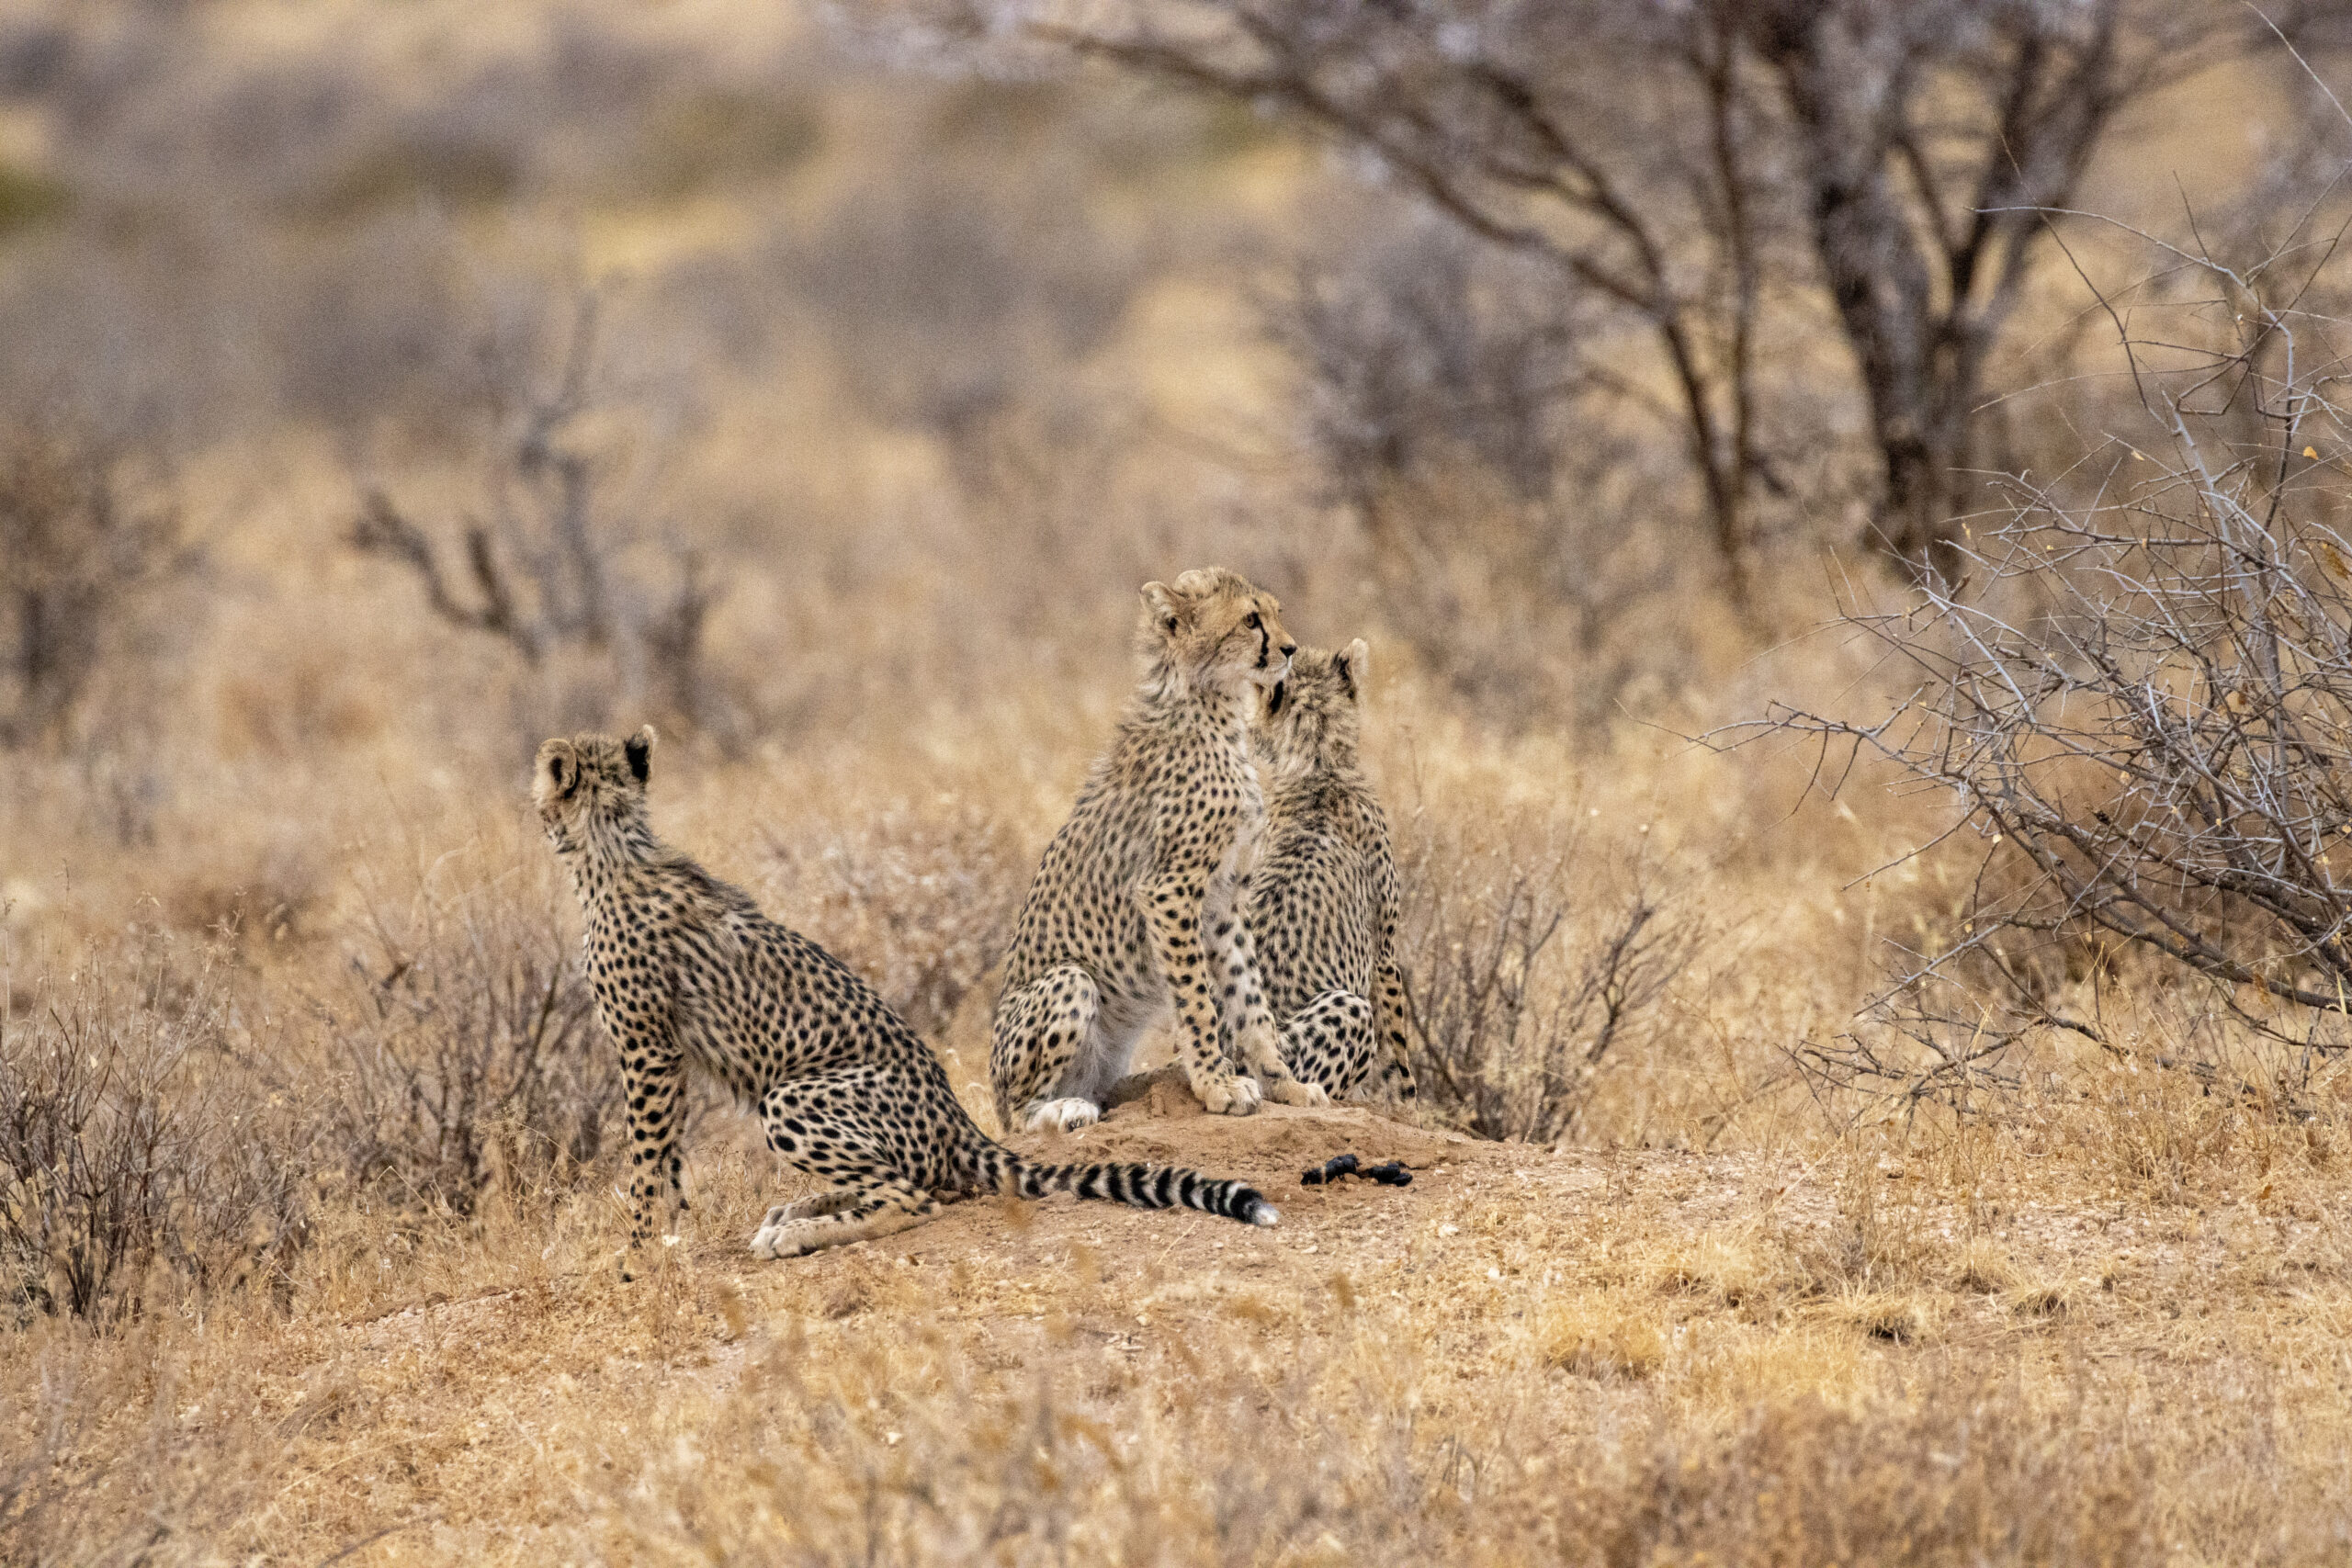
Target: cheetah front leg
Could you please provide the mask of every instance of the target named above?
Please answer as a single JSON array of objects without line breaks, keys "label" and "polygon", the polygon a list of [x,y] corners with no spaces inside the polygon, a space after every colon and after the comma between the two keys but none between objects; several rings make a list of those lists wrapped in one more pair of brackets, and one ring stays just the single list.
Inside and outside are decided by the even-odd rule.
[{"label": "cheetah front leg", "polygon": [[1208,961],[1203,951],[1201,913],[1208,875],[1207,866],[1185,867],[1145,885],[1139,893],[1160,969],[1180,1022],[1180,1057],[1192,1090],[1212,1114],[1250,1114],[1257,1109],[1262,1096],[1258,1081],[1236,1074],[1221,1046],[1218,1011]]},{"label": "cheetah front leg", "polygon": [[1319,1083],[1301,1081],[1283,1056],[1281,1037],[1271,1016],[1249,929],[1237,909],[1226,911],[1208,934],[1225,976],[1224,998],[1238,1024],[1234,1046],[1239,1064],[1258,1077],[1266,1094],[1282,1104],[1328,1106],[1331,1096]]},{"label": "cheetah front leg", "polygon": [[632,1173],[628,1191],[632,1213],[631,1237],[621,1266],[624,1281],[635,1277],[649,1241],[667,1229],[677,1207],[683,1206],[678,1135],[684,1111],[684,1073],[675,1054],[646,1042],[623,1044],[623,1077]]}]

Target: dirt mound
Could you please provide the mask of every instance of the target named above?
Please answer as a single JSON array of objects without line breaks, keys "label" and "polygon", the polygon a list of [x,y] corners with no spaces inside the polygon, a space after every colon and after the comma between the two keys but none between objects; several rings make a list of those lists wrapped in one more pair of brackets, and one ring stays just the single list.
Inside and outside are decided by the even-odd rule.
[{"label": "dirt mound", "polygon": [[1104,1121],[1073,1134],[1026,1133],[1006,1141],[1026,1157],[1049,1162],[1134,1161],[1190,1167],[1213,1176],[1246,1179],[1269,1190],[1296,1188],[1302,1170],[1351,1152],[1369,1164],[1395,1159],[1416,1170],[1478,1158],[1483,1145],[1455,1134],[1420,1128],[1367,1107],[1297,1108],[1269,1104],[1248,1117],[1208,1116],[1186,1086],[1180,1068],[1171,1066],[1122,1081],[1114,1090]]}]

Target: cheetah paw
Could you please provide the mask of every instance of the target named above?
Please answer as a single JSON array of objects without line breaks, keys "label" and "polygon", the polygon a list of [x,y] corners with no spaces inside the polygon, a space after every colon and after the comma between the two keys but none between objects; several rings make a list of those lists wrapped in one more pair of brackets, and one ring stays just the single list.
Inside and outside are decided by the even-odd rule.
[{"label": "cheetah paw", "polygon": [[1074,1132],[1100,1122],[1102,1108],[1093,1101],[1081,1098],[1071,1097],[1033,1103],[1023,1120],[1027,1131],[1050,1130],[1065,1133]]},{"label": "cheetah paw", "polygon": [[1258,1109],[1261,1100],[1261,1090],[1257,1081],[1248,1077],[1230,1075],[1225,1077],[1194,1087],[1196,1094],[1210,1114],[1249,1115]]},{"label": "cheetah paw", "polygon": [[[754,1258],[763,1260],[789,1258],[815,1250],[811,1235],[816,1223],[805,1220],[786,1219],[764,1224],[751,1238],[750,1250]],[[771,1211],[772,1217],[781,1210]]]},{"label": "cheetah paw", "polygon": [[1276,1101],[1293,1106],[1329,1107],[1331,1103],[1330,1096],[1321,1085],[1303,1082],[1295,1078],[1272,1079],[1267,1086],[1267,1093]]}]

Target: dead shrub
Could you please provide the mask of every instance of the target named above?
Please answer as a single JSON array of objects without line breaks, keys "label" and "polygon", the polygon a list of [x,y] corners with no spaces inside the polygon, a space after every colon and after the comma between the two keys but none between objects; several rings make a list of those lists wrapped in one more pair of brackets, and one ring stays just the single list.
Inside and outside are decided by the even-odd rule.
[{"label": "dead shrub", "polygon": [[91,956],[69,975],[40,974],[21,1014],[0,998],[0,1289],[12,1311],[53,1313],[112,1322],[141,1313],[160,1292],[272,1274],[304,1237],[306,1170],[300,1130],[287,1096],[270,1096],[235,1065],[231,999],[220,976],[208,965],[189,972],[161,949]]},{"label": "dead shrub", "polygon": [[[2143,278],[2113,300],[2094,288],[2139,407],[2113,412],[2119,428],[2046,478],[2018,475],[1905,605],[1850,604],[1843,624],[1883,654],[1905,685],[1888,709],[1864,720],[1783,705],[1747,732],[1794,736],[1821,750],[1824,779],[1849,779],[1860,761],[1891,769],[1905,786],[1954,804],[1932,846],[1973,837],[1983,846],[1946,922],[1896,951],[1890,982],[1852,1034],[1797,1058],[1817,1079],[1900,1107],[2015,1091],[2029,1042],[2056,1032],[2090,1043],[2130,1069],[2183,1073],[2193,1093],[2221,1092],[2299,1115],[2320,1066],[2346,1050],[2352,897],[2339,857],[2352,836],[2352,792],[2340,761],[2352,728],[2352,539],[2335,463],[2352,413],[2329,367],[2351,339],[2323,305],[2345,288],[2331,249],[2284,283],[2281,254],[2235,266],[2198,242],[2156,247],[2164,284]],[[2132,981],[2195,991],[2214,1028],[2192,1023],[2188,1050],[2152,1049],[2112,1007],[2114,988]],[[2267,1049],[2271,1070],[2249,1077],[2224,1062],[2224,1034]],[[2176,1150],[2151,1149],[2150,1167],[2177,1165]]]},{"label": "dead shrub", "polygon": [[1439,826],[1417,816],[1401,836],[1406,904],[1396,942],[1410,1012],[1412,1062],[1422,1102],[1477,1137],[1551,1142],[1570,1136],[1600,1076],[1613,1059],[1639,1053],[1658,1039],[1668,987],[1699,950],[1703,932],[1662,867],[1644,857],[1609,865],[1577,835],[1552,830],[1485,836],[1475,819]]},{"label": "dead shrub", "polygon": [[328,1110],[328,1135],[350,1180],[413,1202],[463,1215],[495,1184],[515,1197],[562,1190],[597,1166],[616,1129],[622,1092],[617,1055],[604,1044],[594,1021],[594,998],[567,953],[552,908],[525,908],[480,887],[446,903],[425,892],[400,925],[380,918],[349,964],[343,987],[313,1000],[312,1010],[329,1044],[338,1091]]},{"label": "dead shrub", "polygon": [[605,300],[593,289],[562,295],[526,286],[472,330],[460,463],[479,500],[454,526],[433,524],[380,481],[362,482],[359,513],[345,538],[356,550],[403,568],[440,623],[501,641],[544,688],[538,722],[521,715],[520,730],[606,724],[619,695],[652,706],[664,722],[693,728],[711,722],[703,660],[705,627],[720,592],[706,559],[659,511],[683,406],[657,409],[617,386],[605,343]]},{"label": "dead shrub", "polygon": [[0,590],[0,746],[16,747],[61,739],[106,664],[136,654],[157,590],[193,570],[197,556],[181,539],[178,517],[169,508],[136,500],[122,477],[119,455],[102,443],[74,433],[30,426],[0,434],[0,558],[8,563],[5,590]]},{"label": "dead shrub", "polygon": [[1034,865],[1029,852],[1008,823],[979,798],[944,795],[923,807],[903,799],[858,816],[854,827],[830,821],[800,824],[793,837],[771,828],[767,839],[775,906],[789,924],[836,954],[876,987],[887,1003],[921,1033],[930,1035],[944,1027],[970,989],[986,975],[1008,940]]}]

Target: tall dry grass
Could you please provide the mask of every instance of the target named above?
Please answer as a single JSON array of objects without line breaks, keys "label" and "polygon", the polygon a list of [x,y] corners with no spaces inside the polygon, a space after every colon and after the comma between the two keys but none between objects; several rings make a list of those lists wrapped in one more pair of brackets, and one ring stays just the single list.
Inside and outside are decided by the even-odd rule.
[{"label": "tall dry grass", "polygon": [[[1677,739],[1789,696],[1862,713],[1888,694],[1859,649],[1763,635],[1704,592],[1645,465],[1529,385],[1519,434],[1572,446],[1499,479],[1496,430],[1442,430],[1351,502],[1330,457],[1367,409],[1429,434],[1425,378],[1317,381],[1268,320],[1314,249],[1332,308],[1317,342],[1548,370],[1513,349],[1514,284],[1462,269],[1409,333],[1429,238],[1281,127],[1124,86],[910,76],[775,16],[592,6],[464,16],[434,5],[218,7],[0,23],[7,82],[40,79],[45,152],[0,115],[0,169],[40,160],[70,195],[0,237],[0,421],[51,403],[85,421],[205,570],[137,584],[102,670],[0,778],[0,1561],[775,1561],[2310,1562],[2344,1555],[2352,1283],[2341,1069],[2285,1060],[2194,990],[2124,966],[2097,978],[2129,1060],[2062,1036],[2027,1038],[1978,1099],[1890,1104],[1807,1074],[1881,982],[1883,944],[1948,945],[1967,916],[1974,860],[1937,845],[1944,803],[1876,788],[1811,798],[1812,753],[1711,754]],[[698,1102],[687,1134],[693,1220],[648,1289],[619,1289],[614,1069],[571,962],[577,916],[524,807],[523,761],[549,728],[663,708],[653,811],[670,838],[849,960],[926,1032],[982,1120],[992,965],[1012,909],[1125,693],[1136,584],[1210,559],[1250,573],[1311,643],[1377,642],[1365,761],[1397,827],[1426,1121],[1483,1140],[1383,1212],[1298,1206],[1261,1251],[1172,1224],[1116,1247],[1092,1214],[963,1206],[904,1244],[752,1271],[739,1244],[780,1182],[736,1117]],[[562,449],[594,471],[612,582],[653,603],[689,555],[709,573],[688,701],[638,624],[547,658],[434,612],[412,566],[350,543],[379,486],[463,592],[469,526],[526,554],[565,518],[516,479],[545,327],[586,289],[600,301],[605,379]],[[1801,630],[1823,601],[1793,519],[1758,613]],[[566,592],[560,550],[517,573]]]}]

